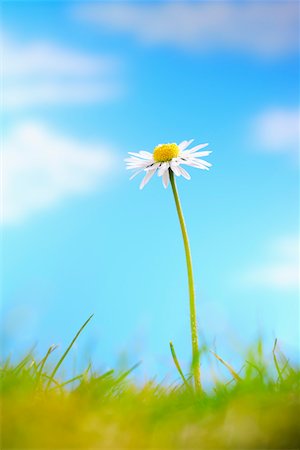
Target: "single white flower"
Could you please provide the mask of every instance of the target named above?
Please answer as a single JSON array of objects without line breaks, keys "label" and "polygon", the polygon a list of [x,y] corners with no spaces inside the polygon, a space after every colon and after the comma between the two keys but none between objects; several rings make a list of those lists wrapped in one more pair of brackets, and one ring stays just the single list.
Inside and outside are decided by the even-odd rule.
[{"label": "single white flower", "polygon": [[208,146],[207,143],[198,145],[189,149],[188,148],[193,141],[194,140],[184,141],[179,144],[173,143],[161,144],[156,147],[152,153],[145,151],[141,151],[137,153],[133,152],[129,152],[131,156],[125,159],[127,168],[127,169],[136,170],[130,178],[131,179],[145,170],[146,174],[140,185],[141,190],[150,180],[156,172],[161,176],[164,187],[167,188],[169,181],[169,170],[173,171],[175,175],[182,176],[187,179],[191,178],[188,172],[181,166],[185,165],[205,170],[208,170],[211,164],[200,158],[209,155],[212,151],[198,151]]}]

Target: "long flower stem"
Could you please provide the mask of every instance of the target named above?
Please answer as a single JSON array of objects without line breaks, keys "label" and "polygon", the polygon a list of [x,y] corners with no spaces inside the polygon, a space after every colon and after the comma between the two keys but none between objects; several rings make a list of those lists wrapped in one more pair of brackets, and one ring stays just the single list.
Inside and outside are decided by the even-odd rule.
[{"label": "long flower stem", "polygon": [[171,184],[179,220],[182,234],[186,258],[187,270],[188,278],[189,296],[190,316],[190,320],[192,344],[192,366],[195,388],[197,392],[201,392],[200,366],[199,355],[198,337],[196,312],[195,293],[192,263],[191,254],[187,231],[181,206],[178,193],[174,175],[173,171],[169,170]]}]

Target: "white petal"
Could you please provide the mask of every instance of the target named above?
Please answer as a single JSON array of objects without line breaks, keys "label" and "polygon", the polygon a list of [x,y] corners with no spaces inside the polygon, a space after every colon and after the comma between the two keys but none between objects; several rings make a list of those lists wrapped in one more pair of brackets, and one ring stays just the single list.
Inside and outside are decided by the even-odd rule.
[{"label": "white petal", "polygon": [[160,167],[161,163],[157,162],[159,163],[155,163],[148,166],[145,170],[149,171],[147,170],[158,169]]},{"label": "white petal", "polygon": [[151,160],[141,159],[142,158],[131,157],[126,160],[127,163],[147,163],[151,162]]},{"label": "white petal", "polygon": [[197,169],[209,170],[210,169],[202,164],[199,164],[197,160],[196,162],[194,161],[190,161],[183,164],[187,165],[185,166],[195,167]]},{"label": "white petal", "polygon": [[128,165],[127,167],[126,165],[126,170],[144,169],[147,169],[148,166],[146,165]]},{"label": "white petal", "polygon": [[194,163],[196,164],[200,163],[198,164],[210,166],[213,165],[207,161],[203,159],[197,158],[192,157],[192,155],[188,158],[186,158],[186,160]]},{"label": "white petal", "polygon": [[128,179],[131,180],[136,177],[139,173],[140,173],[145,169],[141,169],[137,171]]},{"label": "white petal", "polygon": [[162,176],[166,171],[168,171],[170,165],[169,162],[165,162],[163,163],[162,163],[158,171],[158,176]]},{"label": "white petal", "polygon": [[172,171],[176,174],[174,175],[180,176],[181,174],[177,163],[173,161],[171,161],[171,165],[170,163]]},{"label": "white petal", "polygon": [[191,153],[193,153],[199,150],[208,146],[210,144],[206,143],[205,144],[201,144],[194,147],[188,150]]},{"label": "white petal", "polygon": [[133,162],[127,162],[126,165],[128,167],[137,167],[141,166],[146,165],[149,163],[145,161],[136,162],[132,161]]},{"label": "white petal", "polygon": [[141,157],[140,153],[134,152],[128,152],[128,154],[133,156],[136,157],[141,158]]},{"label": "white petal", "polygon": [[134,165],[149,164],[149,161],[138,159],[134,159],[126,161],[126,165]]},{"label": "white petal", "polygon": [[153,154],[149,152],[145,151],[140,151],[140,153],[139,151],[140,155],[146,158],[152,159],[153,158]]},{"label": "white petal", "polygon": [[204,160],[200,159],[198,160],[197,161],[197,162],[207,167],[211,167],[212,165],[212,164]]},{"label": "white petal", "polygon": [[183,177],[187,179],[187,180],[191,179],[191,177],[186,170],[179,166],[179,169]]},{"label": "white petal", "polygon": [[127,166],[132,165],[137,165],[143,163],[147,163],[147,161],[141,160],[130,160],[126,161],[126,164]]},{"label": "white petal", "polygon": [[179,149],[182,151],[186,149],[194,140],[193,138],[192,140],[186,141],[187,140],[180,142],[182,143],[178,144]]},{"label": "white petal", "polygon": [[197,160],[192,160],[192,159],[188,161],[183,163],[183,164],[197,168],[208,170],[209,166],[206,165],[201,162],[200,162]]},{"label": "white petal", "polygon": [[194,157],[202,157],[207,156],[213,152],[211,151],[204,151],[202,152],[197,152],[192,154],[191,156]]},{"label": "white petal", "polygon": [[147,172],[140,185],[140,189],[144,189],[143,188],[150,180],[156,171],[156,168],[155,170],[149,171]]},{"label": "white petal", "polygon": [[169,170],[168,170],[164,172],[162,177],[162,181],[165,188],[167,188],[169,183]]},{"label": "white petal", "polygon": [[142,151],[138,153],[134,152],[128,152],[128,154],[133,156],[135,158],[142,159],[146,159],[148,160],[152,158],[152,154],[148,152],[147,152]]}]

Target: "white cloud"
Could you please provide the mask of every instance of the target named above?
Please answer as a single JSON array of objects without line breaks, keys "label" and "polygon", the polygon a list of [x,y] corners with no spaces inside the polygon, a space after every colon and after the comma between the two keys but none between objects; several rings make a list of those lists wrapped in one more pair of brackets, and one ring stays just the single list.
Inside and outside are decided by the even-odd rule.
[{"label": "white cloud", "polygon": [[100,188],[109,175],[115,171],[116,166],[114,152],[107,148],[97,144],[81,143],[53,132],[43,125],[33,122],[28,122],[17,125],[4,140],[2,146],[3,150],[1,154],[2,178],[2,198],[3,202],[2,219],[3,223],[18,223],[40,210],[55,206],[59,202],[72,196],[82,194]]},{"label": "white cloud", "polygon": [[117,71],[119,64],[116,59],[108,56],[87,54],[49,42],[37,41],[25,44],[19,44],[5,36],[2,45],[2,73],[3,77],[2,92],[2,101],[5,108],[10,109],[23,108],[35,106],[41,106],[75,104],[101,102],[114,99],[122,93],[120,83],[116,79]]},{"label": "white cloud", "polygon": [[271,263],[264,265],[259,266],[250,270],[246,275],[244,279],[249,285],[256,286],[261,286],[267,288],[284,290],[297,289],[299,285],[299,267],[291,263],[288,262],[284,263]]},{"label": "white cloud", "polygon": [[167,44],[182,48],[204,50],[240,50],[264,56],[277,56],[296,51],[299,47],[298,40],[298,3],[291,1],[284,2],[162,2],[149,4],[135,3],[125,3],[99,4],[91,3],[75,7],[75,15],[79,18],[106,28],[110,28],[133,35],[141,41],[148,44]]},{"label": "white cloud", "polygon": [[45,107],[53,105],[65,105],[84,104],[109,101],[119,96],[122,91],[120,87],[108,82],[104,83],[94,82],[84,82],[80,81],[64,82],[52,80],[47,81],[45,80],[37,83],[22,83],[13,84],[4,90],[3,99],[3,105],[7,110],[23,108],[39,105]]},{"label": "white cloud", "polygon": [[282,258],[283,258],[295,261],[299,258],[299,245],[300,245],[298,237],[293,235],[285,235],[287,236],[283,236],[280,238],[275,240],[272,244],[271,249],[273,253],[280,254]]},{"label": "white cloud", "polygon": [[300,117],[299,110],[295,109],[284,109],[278,108],[268,110],[259,115],[255,121],[254,128],[254,135],[261,149],[267,152],[287,152],[295,154],[299,152],[300,124]]},{"label": "white cloud", "polygon": [[38,41],[27,44],[17,44],[8,39],[4,38],[2,54],[3,70],[5,75],[14,76],[40,75],[53,76],[85,76],[106,73],[116,66],[117,62],[111,57],[95,55],[91,55],[61,47],[50,42],[42,41]]},{"label": "white cloud", "polygon": [[257,287],[269,289],[277,291],[290,291],[299,289],[299,237],[291,235],[293,236],[287,236],[274,240],[270,245],[268,249],[268,255],[266,260],[250,267],[241,273],[239,279],[241,284],[249,288],[257,288]]}]

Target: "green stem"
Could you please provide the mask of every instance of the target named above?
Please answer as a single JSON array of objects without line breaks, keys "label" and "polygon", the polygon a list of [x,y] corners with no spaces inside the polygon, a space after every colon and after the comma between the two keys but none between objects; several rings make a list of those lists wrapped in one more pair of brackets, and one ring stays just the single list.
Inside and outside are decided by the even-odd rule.
[{"label": "green stem", "polygon": [[171,184],[179,220],[182,234],[186,258],[187,270],[188,278],[189,296],[190,316],[190,320],[192,344],[192,366],[193,374],[194,378],[195,388],[197,392],[201,392],[200,368],[199,353],[198,339],[197,322],[196,312],[195,293],[193,275],[192,263],[191,254],[188,237],[187,231],[181,206],[178,194],[177,188],[173,171],[169,170]]}]

